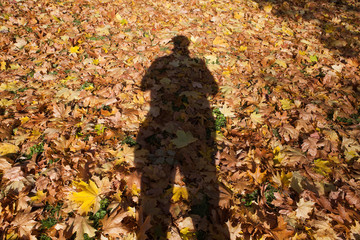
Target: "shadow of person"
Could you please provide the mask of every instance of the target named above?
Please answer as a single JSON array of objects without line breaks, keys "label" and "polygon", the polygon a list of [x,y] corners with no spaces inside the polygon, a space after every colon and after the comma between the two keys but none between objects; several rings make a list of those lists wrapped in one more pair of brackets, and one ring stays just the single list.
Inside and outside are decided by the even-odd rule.
[{"label": "shadow of person", "polygon": [[149,222],[147,230],[141,229],[139,239],[171,239],[171,235],[184,235],[190,239],[229,239],[229,234],[224,222],[226,216],[219,206],[219,185],[217,180],[214,156],[216,150],[215,139],[215,125],[210,104],[206,97],[217,94],[218,86],[203,60],[190,57],[188,48],[190,41],[184,36],[177,36],[172,39],[173,51],[170,55],[156,59],[149,68],[142,80],[141,87],[142,91],[151,90],[150,110],[138,133],[137,140],[139,147],[135,154],[136,169],[141,176],[141,187],[139,217],[139,225]]}]

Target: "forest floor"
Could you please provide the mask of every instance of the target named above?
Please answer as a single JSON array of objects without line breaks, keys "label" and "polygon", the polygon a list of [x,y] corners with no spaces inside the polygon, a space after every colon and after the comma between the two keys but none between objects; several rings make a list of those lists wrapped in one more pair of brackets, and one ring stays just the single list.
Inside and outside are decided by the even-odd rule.
[{"label": "forest floor", "polygon": [[[135,168],[136,135],[149,110],[150,94],[140,90],[140,81],[155,58],[171,54],[170,40],[179,34],[190,38],[190,56],[203,59],[219,87],[218,94],[210,98],[216,125],[217,150],[215,157],[221,190],[219,205],[226,213],[226,223],[231,239],[360,239],[360,71],[360,3],[354,0],[320,1],[211,0],[207,1],[121,0],[76,1],[42,0],[36,1],[0,0],[0,238],[5,239],[137,239],[144,239],[152,223],[139,217],[140,180]],[[192,232],[194,223],[187,218],[182,209],[172,215],[172,230],[166,234],[168,239],[194,239],[200,234]],[[180,201],[187,201],[189,192],[185,187],[173,186],[171,204],[181,208]],[[181,135],[178,140],[189,141],[188,135]]]}]

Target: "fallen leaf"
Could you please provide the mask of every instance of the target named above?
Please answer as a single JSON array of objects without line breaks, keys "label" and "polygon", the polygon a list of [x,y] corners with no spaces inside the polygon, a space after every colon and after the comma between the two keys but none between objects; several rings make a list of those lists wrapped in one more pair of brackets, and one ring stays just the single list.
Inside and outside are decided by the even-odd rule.
[{"label": "fallen leaf", "polygon": [[185,132],[182,130],[178,130],[176,133],[176,138],[170,141],[178,148],[181,148],[186,146],[194,142],[198,140],[192,136],[191,132]]},{"label": "fallen leaf", "polygon": [[74,186],[81,192],[74,192],[69,195],[69,199],[79,204],[80,204],[80,213],[85,213],[85,214],[92,210],[95,212],[97,211],[99,207],[100,201],[99,193],[100,191],[94,182],[90,180],[88,184],[82,181],[78,182],[73,182]]},{"label": "fallen leaf", "polygon": [[301,198],[299,202],[297,204],[298,207],[296,211],[296,217],[300,218],[301,219],[308,219],[310,217],[309,215],[312,211],[315,203],[311,201],[305,201],[304,198]]}]

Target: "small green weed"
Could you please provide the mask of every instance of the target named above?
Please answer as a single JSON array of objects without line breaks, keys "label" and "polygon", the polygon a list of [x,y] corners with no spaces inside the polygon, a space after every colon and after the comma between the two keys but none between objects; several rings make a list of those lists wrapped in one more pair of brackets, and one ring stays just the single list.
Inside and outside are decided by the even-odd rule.
[{"label": "small green weed", "polygon": [[226,127],[226,117],[221,112],[221,111],[217,108],[213,110],[213,114],[215,115],[215,127],[218,132],[219,130],[220,132],[221,128]]},{"label": "small green weed", "polygon": [[90,212],[89,215],[90,215],[89,218],[91,221],[92,219],[94,223],[93,225],[97,230],[100,226],[100,220],[104,218],[108,212],[108,209],[107,209],[110,203],[109,199],[105,198],[100,201],[100,208],[95,214]]},{"label": "small green weed", "polygon": [[136,140],[133,140],[135,139],[131,136],[126,136],[124,140],[121,142],[124,144],[126,144],[130,146],[135,146],[136,144]]},{"label": "small green weed", "polygon": [[34,154],[39,155],[37,154],[41,154],[44,150],[44,143],[42,142],[38,144],[31,147],[30,148],[30,152],[29,154],[25,154],[26,159],[31,159]]}]

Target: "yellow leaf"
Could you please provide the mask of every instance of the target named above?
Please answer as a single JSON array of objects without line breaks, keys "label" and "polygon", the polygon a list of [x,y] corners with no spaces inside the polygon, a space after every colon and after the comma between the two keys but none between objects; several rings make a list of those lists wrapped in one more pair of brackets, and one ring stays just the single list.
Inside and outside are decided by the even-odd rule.
[{"label": "yellow leaf", "polygon": [[292,100],[286,99],[282,99],[284,100],[280,100],[281,104],[282,104],[282,108],[283,110],[287,110],[292,109],[294,105],[293,104],[291,101]]},{"label": "yellow leaf", "polygon": [[94,59],[93,62],[94,65],[98,65],[99,63],[99,59]]},{"label": "yellow leaf", "polygon": [[88,213],[92,208],[96,212],[98,207],[99,201],[99,189],[94,182],[90,180],[88,184],[82,181],[73,183],[78,190],[81,190],[78,192],[73,192],[69,197],[69,199],[79,204],[80,206],[80,213]]},{"label": "yellow leaf", "polygon": [[285,26],[283,26],[282,29],[282,31],[286,34],[290,36],[294,36],[294,34],[293,30]]},{"label": "yellow leaf", "polygon": [[10,64],[10,69],[12,70],[16,70],[20,68],[20,65],[16,63],[17,64]]},{"label": "yellow leaf", "polygon": [[94,88],[94,86],[92,85],[90,85],[86,87],[85,86],[84,90],[93,90]]},{"label": "yellow leaf", "polygon": [[0,90],[3,91],[17,91],[15,90],[19,89],[19,82],[17,81],[12,81],[14,82],[6,83],[2,83],[0,86]]},{"label": "yellow leaf", "polygon": [[122,19],[121,15],[118,13],[115,15],[116,20],[120,22]]},{"label": "yellow leaf", "polygon": [[244,13],[242,12],[235,12],[234,14],[234,18],[239,20],[240,19],[244,18]]},{"label": "yellow leaf", "polygon": [[242,46],[244,45],[240,46],[239,51],[243,52],[247,50],[247,46]]},{"label": "yellow leaf", "polygon": [[70,53],[80,53],[79,50],[79,46],[75,46],[70,48]]},{"label": "yellow leaf", "polygon": [[277,64],[282,67],[286,68],[287,66],[286,62],[280,59],[278,59],[274,62]]},{"label": "yellow leaf", "polygon": [[299,50],[299,54],[302,55],[306,55],[306,52],[304,51]]},{"label": "yellow leaf", "polygon": [[267,13],[270,13],[272,10],[272,5],[268,5],[264,7],[264,11]]},{"label": "yellow leaf", "polygon": [[119,22],[123,25],[129,24],[127,23],[129,22],[125,19],[123,19]]},{"label": "yellow leaf", "polygon": [[30,201],[36,202],[40,202],[45,198],[46,194],[42,191],[37,191],[36,195],[30,198],[32,200]]},{"label": "yellow leaf", "polygon": [[329,166],[328,168],[329,161],[318,159],[314,161],[315,169],[316,172],[324,176],[327,176],[331,171],[332,173],[332,169]]},{"label": "yellow leaf", "polygon": [[21,124],[24,124],[30,120],[30,118],[26,116],[21,118],[20,117]]},{"label": "yellow leaf", "polygon": [[281,171],[281,175],[278,171],[275,175],[273,175],[272,179],[275,184],[279,187],[288,187],[290,183],[290,180],[292,176],[292,172],[286,173],[283,171]]},{"label": "yellow leaf", "polygon": [[284,158],[286,157],[284,153],[283,153],[281,148],[279,147],[281,146],[277,146],[273,151],[274,155],[274,161],[278,161],[276,162],[281,163]]},{"label": "yellow leaf", "polygon": [[6,62],[5,61],[1,61],[0,64],[0,70],[6,70]]},{"label": "yellow leaf", "polygon": [[178,202],[181,198],[185,200],[188,200],[189,195],[186,187],[182,187],[182,186],[177,185],[173,187],[173,195],[171,199],[174,202]]},{"label": "yellow leaf", "polygon": [[61,22],[61,20],[55,16],[53,15],[52,14],[53,19],[57,21],[57,22]]},{"label": "yellow leaf", "polygon": [[222,38],[219,36],[218,36],[213,40],[213,44],[215,45],[219,45],[224,47],[228,47],[229,46],[226,40]]},{"label": "yellow leaf", "polygon": [[196,235],[196,233],[191,231],[188,227],[186,227],[180,230],[181,239],[185,240],[189,240],[194,239],[194,238]]},{"label": "yellow leaf", "polygon": [[9,154],[17,153],[19,151],[19,147],[18,147],[15,145],[8,143],[0,143],[0,156],[6,155]]},{"label": "yellow leaf", "polygon": [[95,29],[98,35],[102,36],[109,35],[110,35],[110,33],[109,29],[111,28],[110,25],[107,25],[103,27],[98,27]]},{"label": "yellow leaf", "polygon": [[133,184],[131,190],[132,195],[137,196],[140,194],[141,189],[138,188],[136,184]]},{"label": "yellow leaf", "polygon": [[216,131],[216,138],[215,136],[216,141],[221,141],[225,140],[225,136],[223,135],[221,131]]}]

